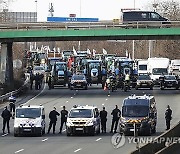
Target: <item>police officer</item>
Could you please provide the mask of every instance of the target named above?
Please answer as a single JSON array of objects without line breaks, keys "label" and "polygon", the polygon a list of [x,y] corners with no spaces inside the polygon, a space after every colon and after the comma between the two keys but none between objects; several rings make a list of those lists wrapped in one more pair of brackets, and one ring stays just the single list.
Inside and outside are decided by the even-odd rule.
[{"label": "police officer", "polygon": [[14,118],[15,110],[15,106],[16,98],[12,96],[9,97],[10,104],[9,105],[10,109],[10,113],[11,113],[13,120]]},{"label": "police officer", "polygon": [[1,115],[1,116],[3,119],[3,130],[2,128],[3,132],[4,135],[5,132],[5,127],[7,123],[8,134],[9,132],[10,134],[9,122],[11,115],[10,111],[7,109],[7,105],[4,109],[4,110]]},{"label": "police officer", "polygon": [[40,81],[41,83],[40,79],[41,80],[39,72],[38,74],[37,72],[34,78],[35,82],[35,89],[38,90],[40,89]]},{"label": "police officer", "polygon": [[62,132],[63,124],[65,123],[66,125],[67,120],[68,112],[65,108],[65,106],[63,106],[63,110],[61,110],[61,120],[60,133],[59,131],[60,135]]},{"label": "police officer", "polygon": [[30,75],[30,88],[32,91],[33,87],[34,75],[31,70]]},{"label": "police officer", "polygon": [[169,130],[170,128],[170,122],[172,118],[172,110],[171,110],[169,105],[167,105],[167,108],[165,113],[166,125],[167,129],[165,130]]},{"label": "police officer", "polygon": [[[120,109],[119,111],[117,104],[115,107],[115,110],[114,108],[111,114],[113,116],[112,121],[111,129],[110,133],[113,133],[113,129],[114,129],[114,133],[116,133],[117,128],[119,120],[121,113]],[[114,123],[115,125],[115,130],[114,127]]]},{"label": "police officer", "polygon": [[57,116],[61,115],[56,111],[56,107],[54,107],[54,108],[49,114],[50,124],[49,122],[48,135],[50,131],[53,124],[53,134],[55,134],[55,129],[57,118]]},{"label": "police officer", "polygon": [[106,133],[106,129],[107,115],[107,110],[106,112],[105,108],[104,106],[102,111],[100,111],[101,127],[102,133]]}]

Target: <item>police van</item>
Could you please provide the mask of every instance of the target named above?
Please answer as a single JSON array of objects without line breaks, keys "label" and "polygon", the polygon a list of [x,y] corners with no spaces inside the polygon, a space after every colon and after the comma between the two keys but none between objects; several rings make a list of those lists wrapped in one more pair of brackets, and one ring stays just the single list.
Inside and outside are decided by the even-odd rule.
[{"label": "police van", "polygon": [[90,106],[86,105],[87,106],[74,106],[70,111],[67,119],[66,128],[66,132],[67,136],[69,136],[77,133],[81,133],[93,135],[101,133],[100,132],[100,120],[98,108],[94,106]]},{"label": "police van", "polygon": [[20,105],[22,106],[17,107],[15,111],[14,129],[14,136],[16,137],[25,134],[29,135],[33,135],[42,136],[44,133],[45,135],[45,112],[44,107],[40,105],[41,106],[35,105],[30,105],[26,106]]},{"label": "police van", "polygon": [[128,97],[123,100],[122,111],[122,115],[120,119],[120,132],[125,134],[134,134],[135,131],[138,134],[147,135],[151,135],[151,134],[156,132],[157,115],[156,104],[154,96],[146,96],[148,95],[140,96],[133,95]]}]

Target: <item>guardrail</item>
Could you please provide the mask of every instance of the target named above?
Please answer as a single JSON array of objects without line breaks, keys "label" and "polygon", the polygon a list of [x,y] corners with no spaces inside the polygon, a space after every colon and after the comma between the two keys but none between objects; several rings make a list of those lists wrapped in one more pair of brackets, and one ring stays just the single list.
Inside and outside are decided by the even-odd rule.
[{"label": "guardrail", "polygon": [[156,153],[154,154],[169,154],[170,153],[175,154],[179,154],[180,150],[180,144],[178,143],[173,143],[168,146],[164,148]]},{"label": "guardrail", "polygon": [[18,89],[14,91],[8,93],[0,96],[0,101],[3,102],[3,101],[8,99],[10,96],[15,95],[19,93],[23,90],[24,90],[25,86],[26,88],[29,82],[29,78],[30,79],[29,75],[26,75],[26,79],[23,85]]},{"label": "guardrail", "polygon": [[166,147],[170,138],[176,137],[180,137],[180,121],[179,123],[166,132],[157,137],[153,140],[154,141],[143,146],[139,149],[132,152],[131,154],[154,154],[160,151]]},{"label": "guardrail", "polygon": [[126,23],[107,21],[102,21],[98,22],[63,22],[65,23],[57,22],[44,22],[26,23],[0,23],[0,30],[19,30],[38,29],[48,29],[46,30],[55,29],[66,29],[64,30],[71,29],[85,29],[110,28],[145,28],[158,27],[163,28],[176,27],[180,27],[180,21],[143,21],[126,22]]}]

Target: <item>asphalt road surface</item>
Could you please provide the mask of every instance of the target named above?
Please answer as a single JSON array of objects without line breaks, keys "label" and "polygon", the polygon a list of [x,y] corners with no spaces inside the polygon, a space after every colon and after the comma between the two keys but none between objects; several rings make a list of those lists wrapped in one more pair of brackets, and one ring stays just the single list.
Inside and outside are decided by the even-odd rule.
[{"label": "asphalt road surface", "polygon": [[[121,153],[124,154],[128,154],[137,148],[135,143],[129,143],[128,135],[126,137],[126,141],[123,146],[118,148],[114,148],[111,142],[111,139],[113,134],[109,133],[111,125],[112,118],[110,113],[114,108],[116,104],[121,107],[124,98],[132,94],[141,95],[145,94],[149,94],[154,95],[156,100],[158,114],[157,133],[151,137],[157,136],[165,131],[165,122],[164,115],[166,107],[169,103],[173,111],[173,117],[171,125],[175,125],[179,121],[180,95],[180,90],[166,90],[162,91],[157,87],[152,90],[136,90],[132,89],[130,92],[125,92],[119,89],[115,92],[108,96],[107,91],[102,91],[101,86],[94,85],[87,90],[70,90],[65,87],[57,87],[49,91],[47,86],[40,90],[36,90],[28,91],[27,94],[18,98],[17,105],[23,103],[35,105],[44,105],[46,114],[46,133],[48,126],[49,122],[48,113],[53,109],[54,105],[60,113],[63,105],[65,105],[68,111],[74,105],[95,105],[101,110],[104,105],[108,113],[107,130],[107,134],[101,134],[93,136],[79,135],[66,137],[65,126],[63,129],[63,133],[58,135],[60,124],[60,116],[58,120],[56,127],[56,134],[46,134],[41,137],[13,137],[13,122],[12,118],[10,122],[11,130],[11,134],[0,135],[0,154],[12,154],[16,153],[21,154],[72,154],[76,153],[81,154],[90,154],[94,153],[103,154],[117,154]],[[8,103],[0,105],[1,109],[0,108],[1,113],[3,106],[8,105]],[[0,120],[0,126],[2,129],[2,117]]]}]

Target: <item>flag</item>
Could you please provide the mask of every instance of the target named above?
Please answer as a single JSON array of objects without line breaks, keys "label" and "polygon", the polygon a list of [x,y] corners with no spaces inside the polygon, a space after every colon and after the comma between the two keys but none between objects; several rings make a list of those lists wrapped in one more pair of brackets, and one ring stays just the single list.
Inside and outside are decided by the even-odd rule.
[{"label": "flag", "polygon": [[126,56],[128,59],[128,50],[126,50]]},{"label": "flag", "polygon": [[53,51],[56,52],[56,48],[54,46]]},{"label": "flag", "polygon": [[91,52],[89,48],[87,48],[87,54],[91,55]]},{"label": "flag", "polygon": [[41,52],[44,52],[44,48],[42,44],[41,48]]},{"label": "flag", "polygon": [[129,52],[129,57],[127,58],[131,59],[131,54]]},{"label": "flag", "polygon": [[103,54],[106,55],[107,55],[107,51],[103,48]]},{"label": "flag", "polygon": [[74,56],[77,56],[77,53],[73,45],[73,52]]},{"label": "flag", "polygon": [[58,46],[57,50],[59,54],[60,52],[60,48]]},{"label": "flag", "polygon": [[96,50],[94,49],[93,49],[93,54],[94,58],[96,54]]}]

